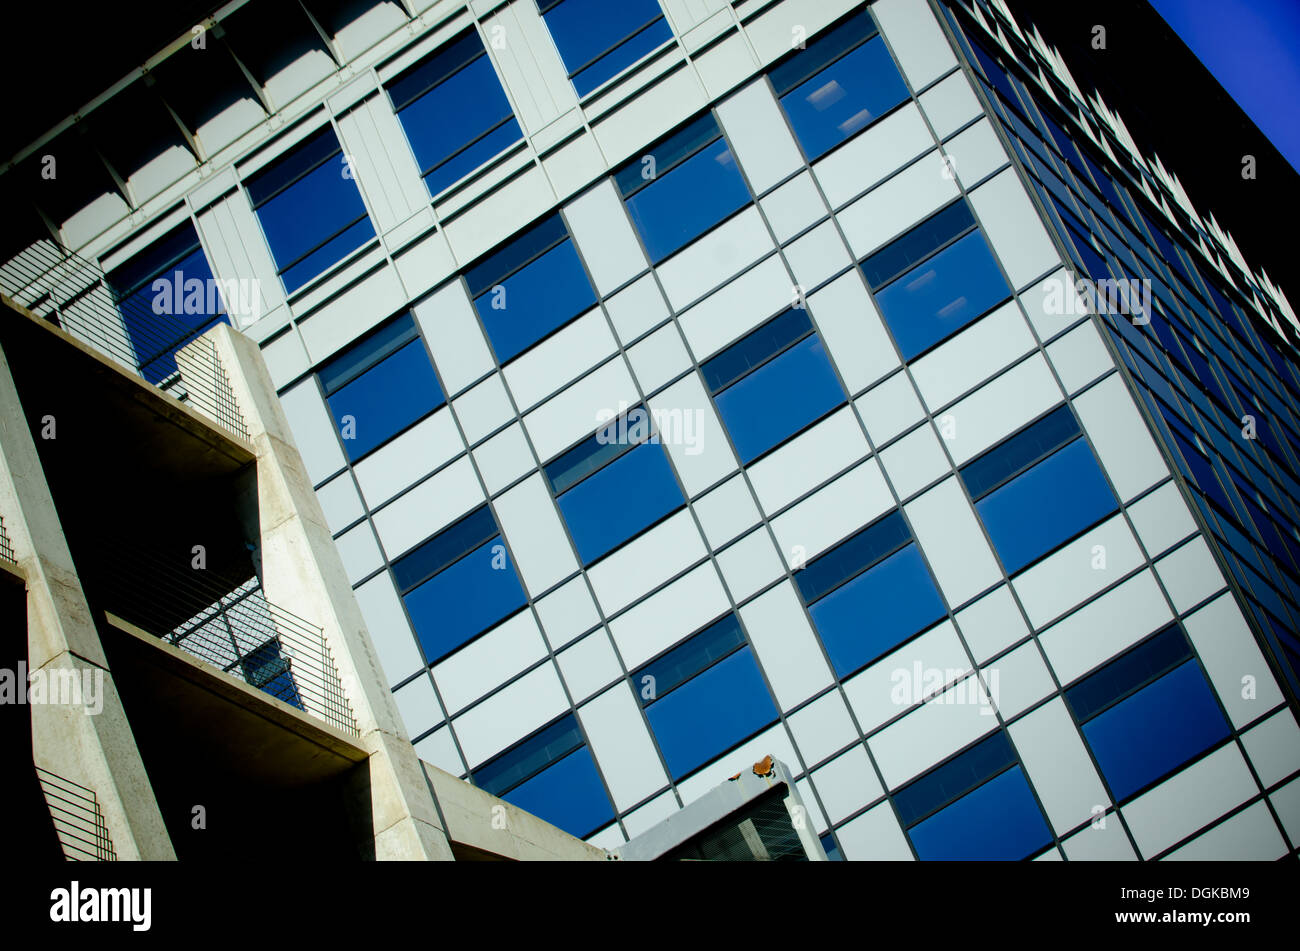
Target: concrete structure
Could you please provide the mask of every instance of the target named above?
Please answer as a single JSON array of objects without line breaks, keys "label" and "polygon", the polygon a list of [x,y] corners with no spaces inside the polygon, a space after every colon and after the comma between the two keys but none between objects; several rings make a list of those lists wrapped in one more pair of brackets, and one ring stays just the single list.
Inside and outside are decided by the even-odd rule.
[{"label": "concrete structure", "polygon": [[[830,858],[1279,858],[1300,846],[1300,412],[1296,317],[1289,303],[1093,96],[1075,87],[1066,64],[994,0],[630,0],[595,20],[581,0],[408,0],[267,14],[236,0],[217,13],[223,79],[206,49],[180,43],[97,105],[76,137],[64,123],[17,155],[0,180],[33,202],[48,230],[11,234],[0,281],[17,303],[80,339],[237,434],[214,441],[168,402],[211,477],[258,532],[223,538],[220,551],[318,630],[334,661],[356,734],[313,739],[356,803],[369,782],[365,851],[431,858],[462,847],[500,855],[559,854],[530,832],[494,847],[470,788],[572,832],[574,856],[623,850],[767,754],[783,763]],[[0,505],[22,569],[48,541],[48,583],[63,605],[70,570],[48,512],[68,513],[24,489],[18,515]],[[66,622],[46,654],[104,666],[87,626]],[[124,836],[158,821],[105,791],[104,811]],[[159,310],[184,315],[181,354],[141,330]],[[95,173],[43,180],[44,156],[79,159],[92,142]],[[124,789],[151,757],[107,738]],[[282,658],[244,660],[273,686]],[[106,122],[132,150],[94,139]],[[229,378],[201,371],[214,353]],[[10,471],[32,470],[18,446]]]}]

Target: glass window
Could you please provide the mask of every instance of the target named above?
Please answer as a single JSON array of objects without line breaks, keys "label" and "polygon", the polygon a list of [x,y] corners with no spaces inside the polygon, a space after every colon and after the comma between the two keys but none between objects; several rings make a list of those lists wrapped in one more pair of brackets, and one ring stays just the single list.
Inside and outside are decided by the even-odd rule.
[{"label": "glass window", "polygon": [[742,463],[746,464],[782,443],[845,401],[845,395],[826,353],[824,343],[813,330],[810,320],[803,309],[792,309],[766,323],[700,367]]},{"label": "glass window", "polygon": [[293,293],[375,236],[351,168],[331,127],[327,125],[271,164],[250,176],[244,183],[267,240],[287,292]]},{"label": "glass window", "polygon": [[673,34],[656,0],[539,0],[539,8],[580,98],[614,77],[672,38]]},{"label": "glass window", "polygon": [[865,128],[909,98],[906,86],[869,13],[864,9],[802,49],[769,73],[775,92],[808,159],[812,161]]},{"label": "glass window", "polygon": [[384,327],[323,366],[318,373],[331,412],[350,460],[355,461],[446,402],[412,315],[408,313]]},{"label": "glass window", "polygon": [[945,607],[900,513],[896,511],[860,531],[794,573],[793,577],[836,672],[843,678],[864,667],[945,616]]},{"label": "glass window", "polygon": [[586,747],[574,713],[569,713],[473,770],[473,781],[480,788],[580,838],[587,837],[614,818],[613,808],[598,774],[590,750]]},{"label": "glass window", "polygon": [[525,605],[526,598],[490,511],[485,505],[393,562],[392,571],[429,664],[434,664]]},{"label": "glass window", "polygon": [[177,372],[174,353],[218,323],[229,323],[224,306],[193,225],[186,221],[106,276],[134,352],[137,367],[148,382],[159,385]]},{"label": "glass window", "polygon": [[959,199],[865,259],[860,265],[872,290],[877,290],[933,253],[975,227],[975,220],[965,200]]},{"label": "glass window", "polygon": [[546,475],[557,495],[557,503],[584,565],[589,565],[609,553],[686,503],[657,434],[653,432],[649,413],[639,406],[546,465]]},{"label": "glass window", "polygon": [[1020,860],[1037,853],[1051,842],[1051,834],[1029,787],[1021,767],[1017,765],[995,777],[907,832],[921,860]]},{"label": "glass window", "polygon": [[479,36],[470,30],[400,74],[386,86],[395,111],[404,128],[430,194],[434,197],[520,140],[523,136]]},{"label": "glass window", "polygon": [[632,674],[633,684],[642,697],[648,719],[673,778],[678,780],[778,719],[777,712],[749,646],[743,641],[738,620],[730,615],[692,636],[690,640]]},{"label": "glass window", "polygon": [[651,261],[655,265],[706,232],[733,213],[750,203],[751,197],[734,158],[711,112],[685,127],[617,171],[614,177],[626,201],[627,209],[642,239]]},{"label": "glass window", "polygon": [[1176,770],[1228,736],[1230,728],[1180,627],[1172,625],[1066,690],[1066,698],[1117,802],[1123,801]]},{"label": "glass window", "polygon": [[921,860],[1018,860],[1033,854],[1047,845],[1051,838],[1040,809],[1036,805],[1006,733],[1000,729],[894,793],[893,802]]},{"label": "glass window", "polygon": [[876,299],[905,361],[909,361],[969,324],[1009,297],[1010,289],[998,269],[984,236],[976,229],[939,251],[877,292]]},{"label": "glass window", "polygon": [[465,275],[469,290],[498,360],[502,365],[595,305],[596,296],[562,220],[557,213],[545,219],[467,271]]},{"label": "glass window", "polygon": [[1089,446],[1081,437],[1077,422],[1056,411],[964,467],[962,473],[979,514],[1009,575],[1022,569],[1115,511],[1118,504]]}]

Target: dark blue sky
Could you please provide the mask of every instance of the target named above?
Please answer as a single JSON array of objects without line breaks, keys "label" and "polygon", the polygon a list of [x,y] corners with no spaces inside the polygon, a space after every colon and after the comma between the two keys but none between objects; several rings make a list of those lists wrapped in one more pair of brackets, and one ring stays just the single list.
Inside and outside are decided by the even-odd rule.
[{"label": "dark blue sky", "polygon": [[1300,59],[1300,3],[1295,0],[1150,0],[1151,4],[1295,169],[1300,171]]}]

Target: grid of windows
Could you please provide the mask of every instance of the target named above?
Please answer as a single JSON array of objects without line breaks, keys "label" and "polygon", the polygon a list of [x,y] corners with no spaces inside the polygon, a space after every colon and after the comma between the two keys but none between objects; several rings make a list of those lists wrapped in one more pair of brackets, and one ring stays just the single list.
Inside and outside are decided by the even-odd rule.
[{"label": "grid of windows", "polygon": [[[980,203],[982,184],[947,186],[876,236],[872,192],[888,195],[889,177],[835,214],[784,197],[843,173],[819,159],[906,102],[937,126],[927,104],[957,73],[921,82],[907,45],[860,9],[767,71],[773,129],[793,162],[762,192],[747,185],[763,162],[726,109],[684,121],[611,174],[626,211],[600,225],[591,209],[548,212],[432,290],[417,326],[405,313],[317,368],[321,402],[341,437],[347,462],[320,463],[320,493],[399,698],[434,683],[442,714],[409,714],[420,754],[575,834],[616,845],[623,817],[661,797],[687,802],[753,749],[791,749],[828,850],[856,859],[888,846],[861,830],[886,816],[908,857],[1020,859],[1065,850],[1078,828],[1048,826],[1050,787],[1017,736],[1018,724],[1063,698],[1105,784],[1121,807],[1236,733],[1217,705],[1213,660],[1197,657],[1191,623],[1180,654],[1135,665],[1119,656],[1094,657],[1066,677],[1070,661],[1043,635],[1042,662],[1068,687],[1027,704],[993,696],[1001,717],[992,735],[941,746],[942,725],[898,743],[922,716],[913,703],[874,704],[884,658],[940,648],[994,670],[1032,653],[1015,631],[1119,595],[1121,579],[1057,604],[1025,569],[1051,559],[1068,540],[1120,520],[1115,458],[1081,405],[1108,370],[1072,383],[1033,313],[1025,290],[1014,307],[1006,210]],[[967,52],[997,98],[994,114],[1071,255],[1094,277],[1141,272],[1155,285],[1149,324],[1104,316],[1216,534],[1277,646],[1292,644],[1300,550],[1293,355],[1262,338],[1248,316],[1249,292],[1227,286],[1134,195],[1123,171],[990,55]],[[465,32],[385,86],[432,196],[509,150],[521,132],[476,33]],[[247,182],[287,288],[301,287],[374,234],[328,128]],[[671,38],[658,4],[538,3],[580,95],[592,91]],[[1028,392],[1016,433],[988,421],[976,451],[944,453],[939,412],[962,392],[984,394],[1030,360],[1057,370],[1071,402]],[[779,239],[776,253],[718,239],[711,259],[680,253],[743,211]],[[703,412],[706,442],[683,449],[659,432],[648,408]],[[599,355],[557,333],[600,307],[616,340]],[[540,731],[505,690],[563,697]],[[631,766],[608,749],[640,731],[656,753]],[[637,408],[591,436],[590,417],[606,399]],[[1139,735],[1138,726],[1182,707],[1192,712],[1178,730]],[[769,316],[815,262],[806,303]],[[842,237],[849,252],[809,254],[814,232]],[[996,319],[1019,329],[1025,348],[986,338]],[[546,366],[516,358],[553,337]],[[418,446],[395,438],[433,414]],[[493,703],[494,735],[469,720]],[[1255,416],[1256,439],[1237,439],[1242,414]],[[294,313],[304,339],[326,321]],[[999,598],[1013,607],[978,632]],[[702,381],[708,397],[675,407]],[[462,292],[473,309],[441,304]],[[910,101],[900,65],[919,90]]]},{"label": "grid of windows", "polygon": [[[1228,289],[1161,220],[1163,214],[1142,195],[1140,171],[1120,163],[1109,176],[1087,134],[1072,131],[1072,120],[976,40],[965,44],[980,68],[995,107],[1001,108],[1005,129],[1031,173],[1031,183],[1062,223],[1061,231],[1086,274],[1094,279],[1135,278],[1151,282],[1151,312],[1137,315],[1100,307],[1119,355],[1130,371],[1182,474],[1193,488],[1197,505],[1273,653],[1281,660],[1292,690],[1300,690],[1300,508],[1295,503],[1300,485],[1300,406],[1291,347],[1256,332],[1247,314],[1249,293]],[[1182,231],[1199,237],[1199,229],[1184,217]],[[1291,360],[1282,358],[1279,347],[1291,352]]]},{"label": "grid of windows", "polygon": [[354,178],[354,173],[331,126],[327,125],[244,181],[244,186],[259,220],[287,292],[296,291],[373,238],[375,234]]},{"label": "grid of windows", "polygon": [[430,194],[436,196],[519,141],[522,133],[480,38],[471,30],[399,74],[386,87],[392,106],[406,133]]}]

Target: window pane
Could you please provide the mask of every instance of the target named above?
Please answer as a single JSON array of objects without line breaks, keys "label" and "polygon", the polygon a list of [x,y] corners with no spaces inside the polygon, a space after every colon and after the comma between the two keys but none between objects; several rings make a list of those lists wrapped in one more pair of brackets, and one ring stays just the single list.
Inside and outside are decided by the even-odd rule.
[{"label": "window pane", "polygon": [[571,241],[566,240],[501,282],[502,292],[491,290],[476,299],[475,303],[499,361],[505,363],[594,304],[596,298]]},{"label": "window pane", "polygon": [[808,610],[838,675],[847,676],[886,653],[943,616],[945,608],[928,574],[916,545],[909,545],[812,605]]},{"label": "window pane", "polygon": [[662,18],[651,26],[637,34],[573,77],[575,90],[579,96],[584,96],[635,63],[672,38],[672,32],[666,21]]},{"label": "window pane", "polygon": [[341,388],[327,399],[336,425],[342,434],[344,446],[350,459],[355,461],[443,403],[444,399],[422,340],[409,343],[374,367]]},{"label": "window pane", "polygon": [[[327,129],[269,168],[258,173],[245,184],[287,291],[295,291],[374,236],[361,196],[332,130]],[[317,161],[323,161],[300,178],[293,178]]]},{"label": "window pane", "polygon": [[896,550],[912,538],[900,511],[895,511],[847,539],[832,549],[819,556],[793,575],[793,579],[806,603],[813,602],[848,578]]},{"label": "window pane", "polygon": [[500,532],[490,510],[486,505],[446,529],[393,563],[393,574],[399,591],[405,591],[440,571]]},{"label": "window pane", "polygon": [[844,401],[845,396],[827,357],[823,342],[814,334],[716,396],[716,404],[742,462],[747,463],[788,438]]},{"label": "window pane", "polygon": [[570,713],[473,770],[474,784],[494,795],[501,795],[551,764],[558,761],[583,744],[582,734],[575,716]]},{"label": "window pane", "polygon": [[648,707],[646,713],[673,777],[679,779],[775,720],[777,713],[750,650],[746,646]]},{"label": "window pane", "polygon": [[588,836],[614,818],[614,812],[597,771],[590,751],[584,746],[503,796],[506,801],[579,838]]},{"label": "window pane", "polygon": [[[634,684],[638,689],[643,705],[648,705],[691,678],[744,643],[744,637],[735,614],[729,614],[721,620],[694,635],[677,647],[643,667],[633,675]],[[653,679],[647,682],[643,679],[648,676]]]},{"label": "window pane", "polygon": [[972,747],[895,793],[893,799],[903,826],[908,826],[964,794],[1015,762],[1015,754],[1005,731],[998,730]]},{"label": "window pane", "polygon": [[157,385],[177,372],[174,353],[217,323],[228,323],[223,303],[193,226],[187,221],[107,276],[132,347],[137,365],[146,380]]},{"label": "window pane", "polygon": [[975,224],[974,218],[965,200],[958,200],[865,259],[861,266],[870,286],[875,290]]},{"label": "window pane", "polygon": [[1082,730],[1117,801],[1122,801],[1155,780],[1174,770],[1227,736],[1229,728],[1196,661],[1190,661],[1083,725]]},{"label": "window pane", "polygon": [[[603,0],[563,0],[545,12],[544,18],[568,71],[574,73],[611,51],[636,30],[663,14],[657,0],[620,0],[616,4]],[[599,70],[586,70],[580,87],[575,77],[575,87],[581,97],[641,57],[639,53],[624,61],[624,56],[614,55],[606,57]],[[660,37],[659,43],[665,41],[671,34],[666,22],[648,31]]]},{"label": "window pane", "polygon": [[962,468],[960,474],[973,499],[978,499],[1011,475],[1060,446],[1081,432],[1069,404],[1063,405]]},{"label": "window pane", "polygon": [[895,106],[909,98],[906,87],[882,39],[875,37],[855,49],[781,98],[781,103],[809,160],[818,158],[834,146],[861,131]]},{"label": "window pane", "polygon": [[781,96],[822,70],[843,53],[877,32],[876,26],[869,13],[864,9],[858,15],[851,17],[840,25],[820,35],[803,50],[795,54],[770,72],[770,78],[777,95]]},{"label": "window pane", "polygon": [[962,238],[878,292],[876,299],[905,360],[910,360],[973,321],[1009,296],[1009,289],[997,267],[983,235],[978,230]]},{"label": "window pane", "polygon": [[641,235],[652,262],[657,263],[695,239],[727,217],[750,202],[750,195],[725,140],[719,140],[666,173],[627,200],[628,210]]},{"label": "window pane", "polygon": [[558,503],[582,561],[588,565],[682,505],[685,501],[673,475],[663,448],[659,443],[645,443],[632,450],[559,497]]},{"label": "window pane", "polygon": [[[400,106],[399,116],[431,193],[435,195],[521,138],[519,126],[511,116],[510,106],[490,61],[476,37],[470,36],[480,53],[477,57],[406,105]],[[395,103],[404,88],[395,82],[389,88]]]},{"label": "window pane", "polygon": [[1020,767],[1016,765],[907,832],[921,860],[1019,860],[1034,854],[1051,842],[1051,835]]},{"label": "window pane", "polygon": [[404,600],[429,664],[435,663],[523,605],[525,597],[514,570],[494,549],[499,543],[499,537],[486,543],[405,596]]},{"label": "window pane", "polygon": [[413,316],[408,312],[367,337],[320,368],[318,375],[326,395],[330,395],[364,371],[387,357],[418,336]]},{"label": "window pane", "polygon": [[1085,441],[1080,438],[978,502],[976,508],[1008,573],[1013,574],[1114,511],[1117,507],[1115,498]]},{"label": "window pane", "polygon": [[1082,680],[1066,692],[1065,697],[1076,718],[1083,722],[1148,680],[1180,664],[1193,655],[1182,631],[1176,623],[1164,630]]},{"label": "window pane", "polygon": [[792,308],[751,333],[700,366],[710,392],[716,393],[744,375],[751,369],[766,360],[806,334],[813,328],[805,310]]}]

